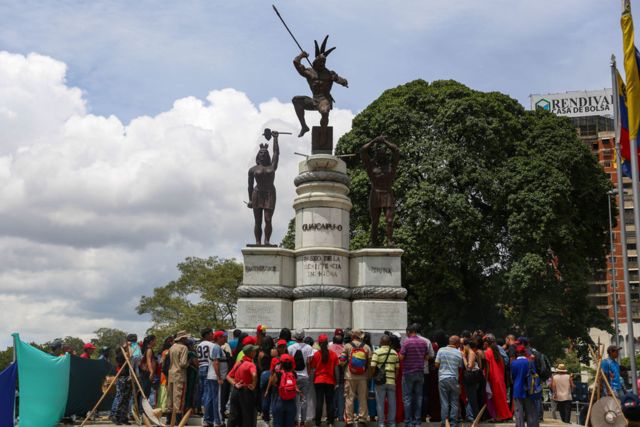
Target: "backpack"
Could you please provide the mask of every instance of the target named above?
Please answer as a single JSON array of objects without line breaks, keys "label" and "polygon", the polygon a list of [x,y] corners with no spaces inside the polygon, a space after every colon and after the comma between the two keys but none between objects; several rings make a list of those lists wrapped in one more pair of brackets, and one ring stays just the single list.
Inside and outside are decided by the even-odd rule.
[{"label": "backpack", "polygon": [[284,401],[288,401],[292,400],[296,398],[297,389],[297,381],[296,377],[294,373],[290,371],[282,371],[280,375],[278,390],[279,397]]},{"label": "backpack", "polygon": [[304,370],[306,366],[303,354],[300,348],[299,348],[295,351],[294,355],[295,369],[297,371],[302,371]]},{"label": "backpack", "polygon": [[348,367],[350,372],[355,375],[363,375],[366,373],[367,365],[367,359],[368,361],[367,353],[364,348],[364,344],[362,343],[358,346],[354,346],[351,351],[349,356]]},{"label": "backpack", "polygon": [[535,357],[535,365],[536,371],[543,382],[550,378],[551,374],[551,363],[548,357],[542,353],[536,350],[531,351]]},{"label": "backpack", "polygon": [[535,368],[535,364],[530,362],[529,363],[528,383],[527,394],[530,396],[536,396],[542,394],[542,386],[539,375],[534,368]]}]

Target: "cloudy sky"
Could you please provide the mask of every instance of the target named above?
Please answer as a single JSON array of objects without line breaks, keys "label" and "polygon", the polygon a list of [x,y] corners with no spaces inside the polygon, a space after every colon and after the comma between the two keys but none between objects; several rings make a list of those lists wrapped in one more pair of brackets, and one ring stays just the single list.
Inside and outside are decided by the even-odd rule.
[{"label": "cloudy sky", "polygon": [[[251,241],[252,214],[246,207],[246,171],[252,164],[263,127],[297,131],[296,120],[289,99],[309,91],[290,65],[297,50],[266,1],[30,1],[0,0],[0,349],[10,342],[9,333],[19,331],[26,340],[43,341],[68,334],[90,339],[92,331],[105,325],[143,334],[149,321],[134,312],[140,296],[176,277],[176,264],[188,256],[240,257],[240,248]],[[528,94],[610,87],[608,64],[611,52],[620,57],[619,2],[607,0],[479,0],[277,1],[279,9],[305,49],[312,52],[313,40],[331,34],[329,45],[338,47],[327,65],[349,79],[350,89],[335,88],[337,104],[332,116],[336,137],[349,130],[352,117],[388,88],[415,79],[456,79],[478,90],[501,90],[528,106]],[[282,137],[282,157],[276,180],[279,194],[273,241],[280,240],[292,215],[293,179],[299,159],[293,151],[309,152],[309,140]],[[634,6],[634,14],[640,17],[640,5]]]}]

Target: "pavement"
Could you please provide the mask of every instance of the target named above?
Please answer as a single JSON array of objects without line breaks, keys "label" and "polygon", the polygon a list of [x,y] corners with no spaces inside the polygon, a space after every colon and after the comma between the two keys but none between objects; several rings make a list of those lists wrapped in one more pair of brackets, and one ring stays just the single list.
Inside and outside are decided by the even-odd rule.
[{"label": "pavement", "polygon": [[[552,427],[576,425],[578,424],[564,424],[560,419],[546,419],[540,423],[540,427]],[[509,423],[502,423],[498,424],[494,423],[479,423],[478,427],[495,427],[499,426],[506,427],[512,427],[516,425],[513,421]],[[98,420],[94,423],[89,423],[84,426],[89,427],[101,427],[116,426],[107,420],[103,422]],[[187,425],[194,426],[202,426],[202,417],[192,417]],[[420,427],[440,427],[440,422],[426,422]],[[268,427],[268,424],[261,420],[258,420],[257,427]],[[471,423],[466,422],[458,424],[461,427],[470,427]],[[339,422],[332,425],[335,427],[345,427],[345,424]],[[367,427],[378,427],[376,422],[369,422]],[[314,427],[314,422],[308,422],[307,427]],[[396,427],[404,427],[404,423],[396,424]],[[322,427],[326,427],[326,425],[323,421]],[[59,427],[63,427],[62,423]],[[134,422],[132,425],[136,425]]]}]

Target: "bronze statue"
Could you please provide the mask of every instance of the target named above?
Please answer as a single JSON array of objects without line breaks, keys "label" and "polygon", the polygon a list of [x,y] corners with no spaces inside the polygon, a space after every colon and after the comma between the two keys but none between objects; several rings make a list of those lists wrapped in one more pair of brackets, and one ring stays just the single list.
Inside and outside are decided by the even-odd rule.
[{"label": "bronze statue", "polygon": [[[387,140],[385,136],[381,135],[367,143],[360,150],[362,160],[372,185],[369,198],[369,206],[371,221],[371,238],[374,246],[379,246],[378,227],[381,214],[384,212],[386,223],[386,238],[388,246],[393,246],[393,232],[394,206],[395,202],[392,187],[393,182],[395,178],[400,155],[398,147]],[[377,145],[379,145],[372,159],[369,150]],[[388,147],[391,151],[391,160],[389,161],[387,151],[383,146]]]},{"label": "bronze statue", "polygon": [[276,190],[274,185],[275,173],[278,167],[279,155],[279,149],[278,140],[279,132],[266,129],[263,134],[268,141],[273,136],[273,159],[269,156],[268,143],[260,144],[260,148],[256,157],[256,165],[250,168],[248,172],[248,187],[249,203],[246,205],[253,210],[255,222],[254,229],[255,240],[257,246],[262,246],[262,220],[264,215],[264,246],[271,246],[270,241],[272,230],[272,218],[276,203]]},{"label": "bronze statue", "polygon": [[294,65],[299,74],[306,79],[309,86],[312,92],[313,97],[303,96],[295,96],[292,100],[296,114],[300,122],[302,128],[298,136],[301,137],[310,130],[305,121],[305,110],[316,110],[320,112],[321,116],[320,126],[324,132],[328,125],[328,117],[334,101],[330,92],[334,82],[348,88],[348,81],[333,71],[326,68],[326,58],[335,48],[326,49],[328,37],[327,35],[319,48],[317,41],[314,41],[315,45],[315,58],[310,69],[302,64],[302,59],[309,57],[308,52],[302,51],[293,61]]}]

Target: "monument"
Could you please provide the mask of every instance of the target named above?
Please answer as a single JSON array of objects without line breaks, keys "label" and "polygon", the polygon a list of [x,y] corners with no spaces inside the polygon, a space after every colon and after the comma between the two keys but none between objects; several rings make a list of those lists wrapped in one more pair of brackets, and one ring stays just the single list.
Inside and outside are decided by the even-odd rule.
[{"label": "monument", "polygon": [[[291,328],[302,328],[312,335],[340,328],[358,328],[374,333],[381,333],[386,330],[405,332],[407,321],[406,289],[402,287],[401,262],[402,250],[397,248],[372,248],[350,251],[350,213],[352,205],[349,195],[349,180],[346,163],[333,154],[333,135],[328,116],[334,102],[330,92],[334,82],[347,87],[347,80],[326,68],[326,57],[336,48],[326,49],[327,35],[320,46],[315,41],[315,58],[310,69],[300,62],[309,56],[303,50],[294,60],[295,69],[308,80],[313,97],[299,96],[293,97],[293,104],[301,125],[300,137],[309,130],[305,120],[305,110],[318,110],[321,115],[320,126],[312,129],[312,154],[298,164],[298,174],[294,180],[297,195],[292,203],[295,210],[295,250],[290,250],[267,245],[269,237],[261,245],[258,230],[259,215],[254,212],[256,221],[255,235],[257,244],[243,248],[244,264],[243,285],[239,287],[237,328],[251,331],[259,324],[267,325],[270,329]],[[371,206],[377,209],[378,217],[371,213],[376,222],[383,210],[387,224],[387,244],[392,246],[393,196],[391,186],[399,159],[399,149],[384,138],[377,138],[363,146],[363,161],[372,180],[374,197]],[[380,156],[373,160],[368,157],[369,148],[379,143],[392,151],[391,161],[385,163]],[[274,160],[277,146],[277,138],[274,142]],[[275,187],[272,198],[275,204]]]}]

